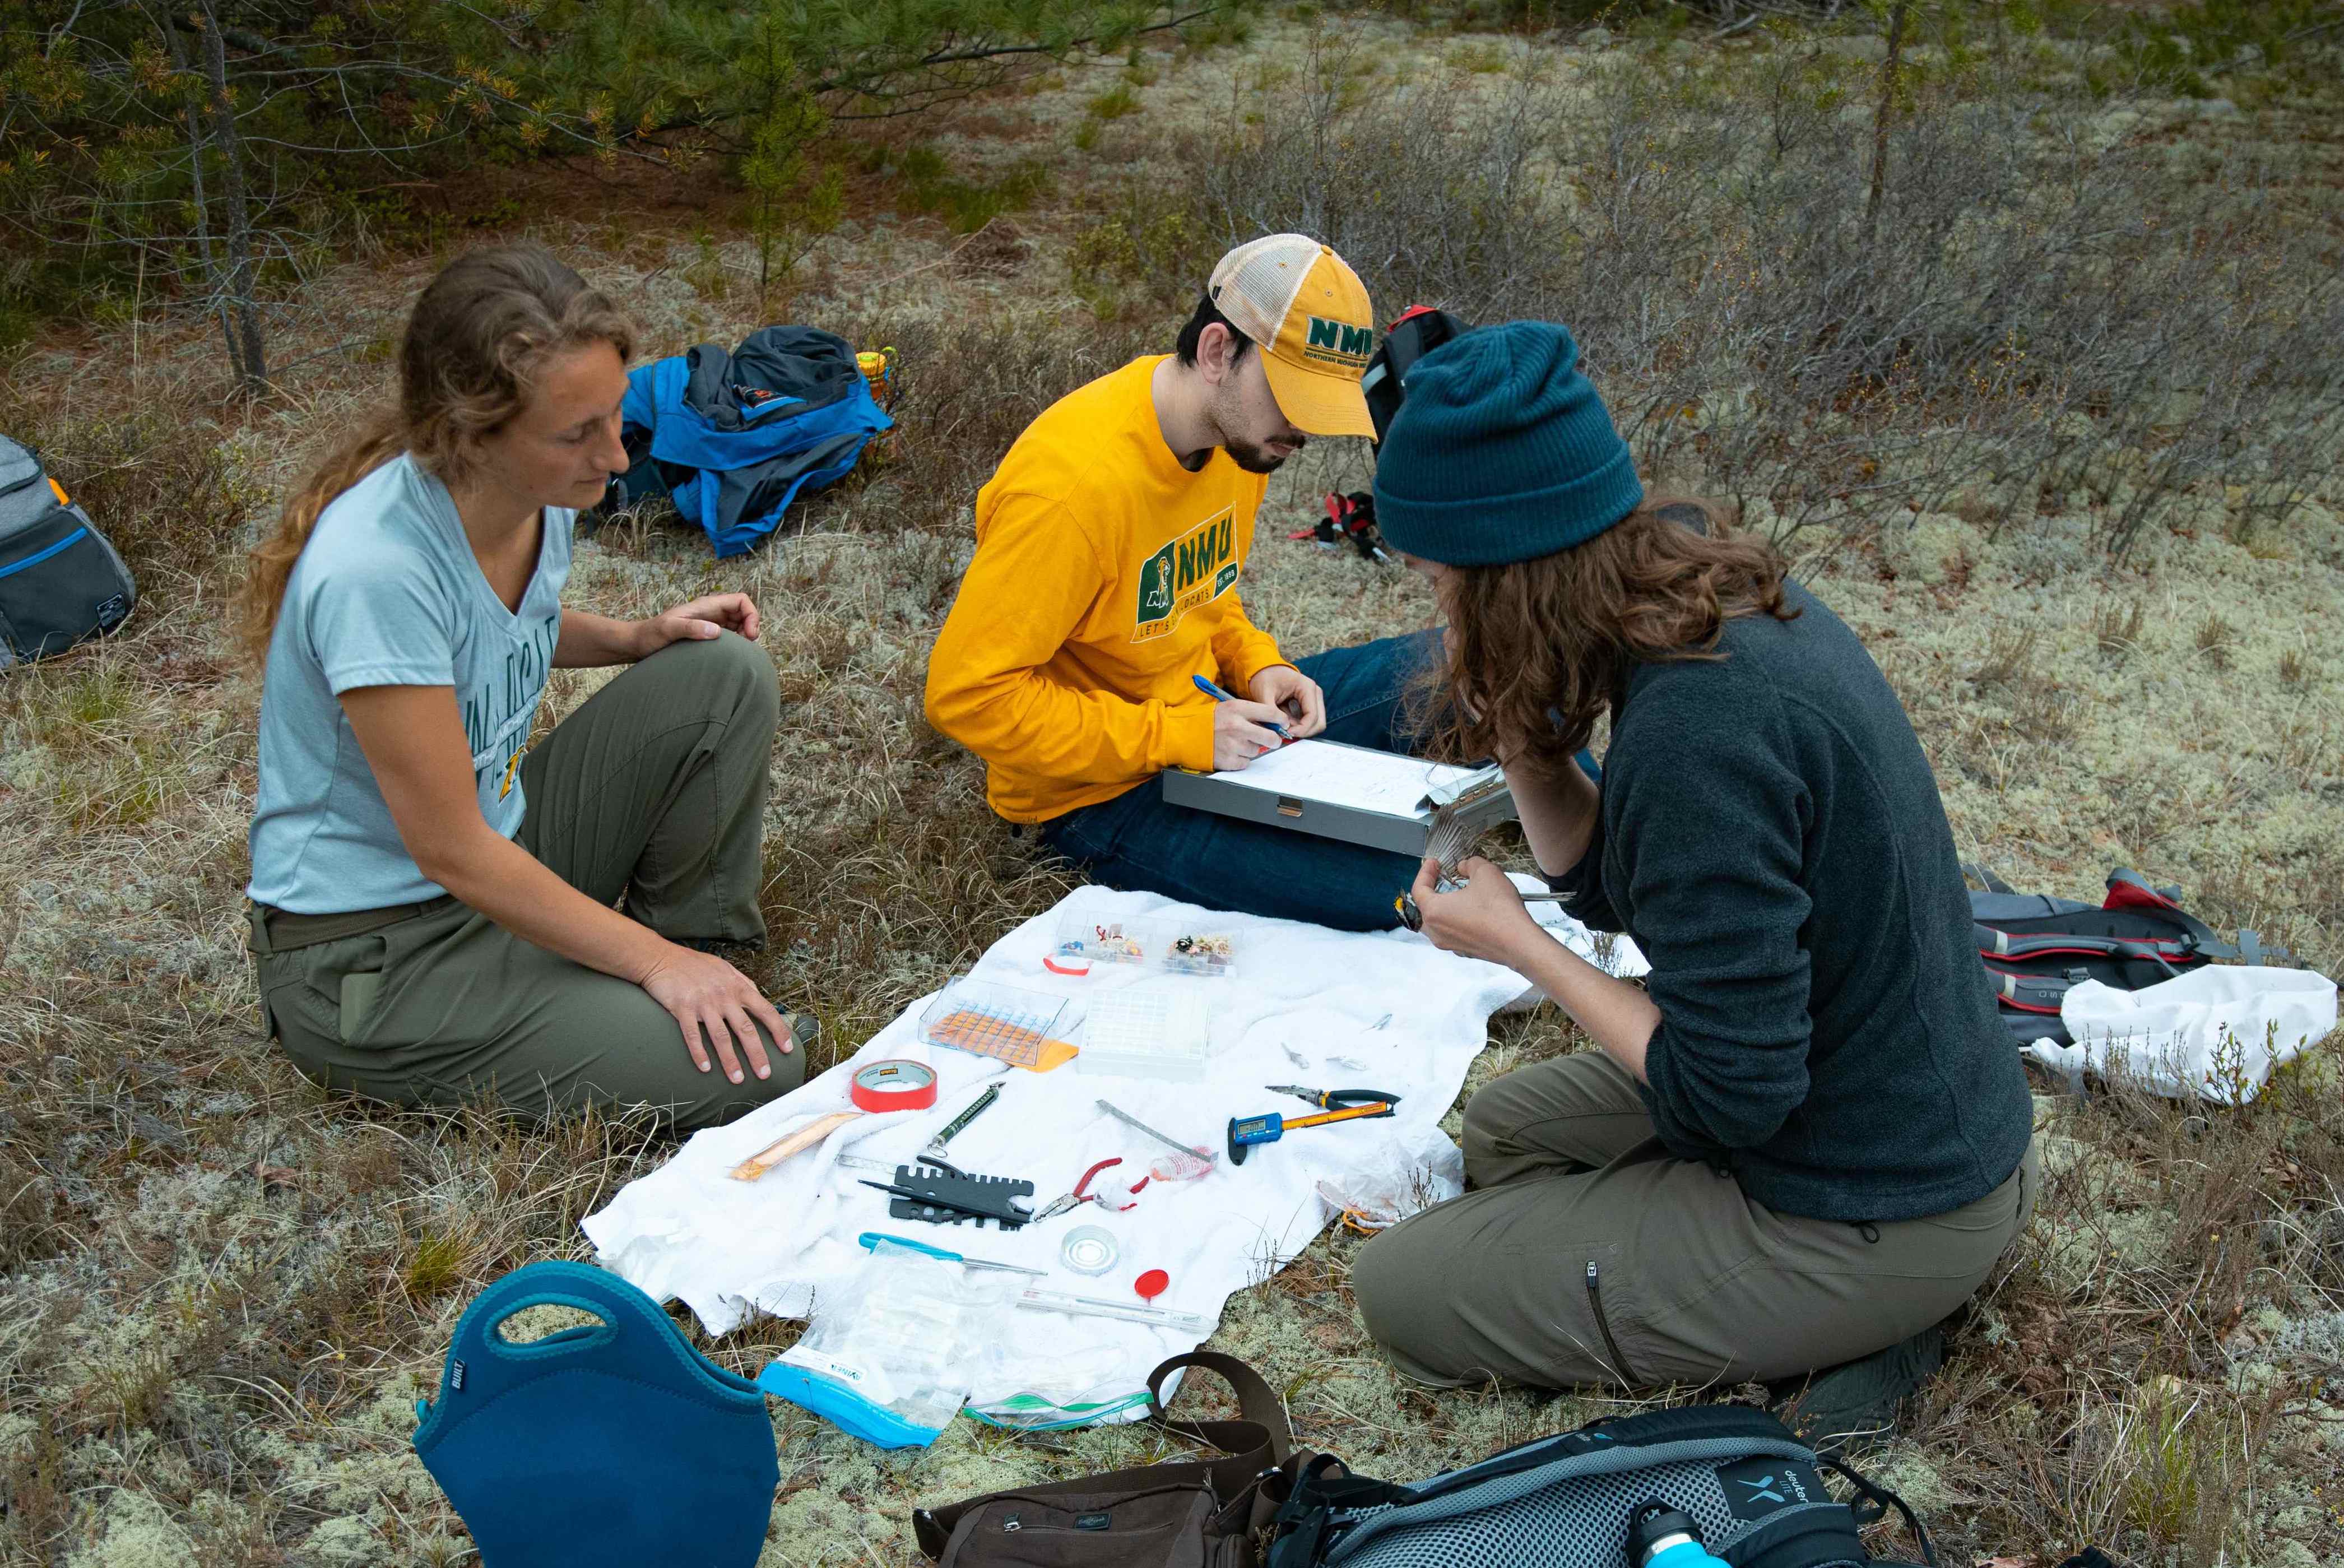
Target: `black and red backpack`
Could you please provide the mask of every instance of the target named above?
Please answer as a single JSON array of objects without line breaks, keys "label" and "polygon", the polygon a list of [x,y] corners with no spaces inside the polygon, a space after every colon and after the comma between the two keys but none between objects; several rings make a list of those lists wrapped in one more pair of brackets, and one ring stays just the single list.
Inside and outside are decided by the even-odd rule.
[{"label": "black and red backpack", "polygon": [[2137,990],[2216,961],[2294,966],[2297,961],[2285,949],[2264,946],[2256,931],[2241,929],[2230,942],[2180,906],[2178,887],[2156,887],[2136,872],[2119,868],[2107,875],[2106,901],[2098,907],[2056,896],[2018,894],[1984,867],[1967,865],[1963,869],[1985,887],[1970,893],[1975,938],[2000,1016],[2016,1044],[2048,1038],[2059,1044],[2073,1043],[2059,1017],[2062,999],[2072,986],[2089,978],[2124,990]]},{"label": "black and red backpack", "polygon": [[[1363,372],[1360,384],[1374,431],[1372,445],[1378,451],[1404,399],[1406,378],[1418,360],[1470,329],[1463,320],[1434,307],[1417,304],[1392,321]],[[1329,492],[1323,499],[1325,516],[1311,528],[1289,533],[1293,540],[1312,540],[1330,549],[1349,541],[1361,557],[1390,563],[1392,557],[1383,549],[1376,528],[1372,491]]]}]

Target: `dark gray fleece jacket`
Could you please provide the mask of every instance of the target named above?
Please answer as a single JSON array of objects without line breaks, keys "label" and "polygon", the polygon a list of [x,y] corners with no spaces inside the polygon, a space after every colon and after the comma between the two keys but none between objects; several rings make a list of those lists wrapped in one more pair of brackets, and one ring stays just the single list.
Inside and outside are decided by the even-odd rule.
[{"label": "dark gray fleece jacket", "polygon": [[1578,867],[1551,880],[1571,911],[1594,928],[1629,932],[1652,963],[1648,989],[1662,1017],[1648,1051],[1646,1104],[1669,1150],[1731,1170],[1752,1199],[1781,1212],[1829,1219],[1889,1221],[1939,1214],[1985,1196],[2016,1169],[2031,1135],[2031,1094],[1984,981],[1955,848],[1930,766],[1894,693],[1855,635],[1802,586],[1784,589],[1799,618],[1743,617],[1727,623],[1716,659],[1638,664],[1628,676],[1603,767],[1600,828]]}]

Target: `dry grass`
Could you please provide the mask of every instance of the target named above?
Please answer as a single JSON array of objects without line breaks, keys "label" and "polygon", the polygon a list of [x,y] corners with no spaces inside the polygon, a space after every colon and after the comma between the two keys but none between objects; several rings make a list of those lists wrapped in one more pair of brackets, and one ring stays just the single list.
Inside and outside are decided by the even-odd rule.
[{"label": "dry grass", "polygon": [[2145,603],[2136,599],[2127,605],[2110,599],[2094,610],[2092,624],[2095,642],[2102,653],[2119,657],[2139,645],[2145,626],[2147,611]]},{"label": "dry grass", "polygon": [[[325,355],[258,410],[222,403],[201,320],[149,319],[136,364],[103,337],[21,361],[0,427],[34,436],[132,554],[148,598],[123,635],[0,683],[0,1562],[107,1564],[455,1563],[470,1548],[406,1442],[463,1302],[497,1274],[532,1258],[583,1255],[576,1221],[669,1149],[642,1125],[594,1118],[530,1130],[483,1114],[395,1114],[326,1100],[257,1038],[238,932],[256,688],[227,663],[219,613],[237,531],[371,389],[379,364]],[[983,810],[979,769],[920,722],[924,652],[966,557],[967,504],[1002,448],[1051,397],[1166,338],[1213,245],[1209,216],[1134,200],[1124,176],[1186,190],[1179,137],[1287,89],[1359,94],[1407,134],[1414,161],[1461,171],[1443,222],[1379,228],[1371,187],[1339,189],[1352,216],[1294,206],[1267,169],[1260,222],[1353,222],[1352,253],[1382,289],[1503,303],[1490,279],[1550,278],[1553,248],[1479,226],[1473,204],[1541,222],[1567,207],[1631,258],[1666,239],[1731,283],[1753,256],[1695,228],[1640,238],[1635,148],[1557,153],[1550,131],[1590,128],[1610,56],[1540,46],[1541,80],[1521,77],[1518,40],[1445,38],[1366,18],[1374,70],[1329,73],[1300,29],[1265,23],[1246,49],[1035,78],[1006,141],[948,128],[932,141],[955,161],[902,216],[860,208],[804,267],[794,314],[902,350],[904,424],[880,461],[802,514],[803,535],[722,567],[656,514],[618,518],[578,551],[573,602],[634,614],[719,584],[758,595],[786,697],[767,837],[765,902],[776,938],[753,972],[775,996],[821,1012],[841,1053],[1066,886]],[[1908,525],[1809,553],[1803,570],[1882,661],[1932,757],[1961,846],[2024,886],[2087,895],[2110,863],[2177,882],[2217,924],[2248,924],[2332,970],[2344,948],[2344,712],[2329,680],[2332,606],[2344,600],[2344,493],[2331,473],[2295,473],[2299,501],[2247,529],[2227,526],[2258,503],[2176,470],[2159,482],[2195,509],[2106,557],[2157,460],[2117,411],[2059,437],[2123,482],[1965,483],[1936,503],[1889,440],[1863,491]],[[2344,1555],[2344,1102],[2333,1046],[2243,1110],[2176,1108],[2112,1085],[2086,1100],[2038,1099],[2047,1179],[2037,1222],[1955,1333],[1955,1358],[1876,1463],[1933,1521],[1948,1560],[2058,1556],[2093,1540],[2137,1562],[2307,1567]],[[1603,1400],[1402,1388],[1364,1340],[1347,1288],[1355,1239],[1336,1234],[1230,1306],[1217,1343],[1254,1360],[1287,1393],[1301,1434],[1371,1473],[1409,1480],[1620,1407]],[[926,1454],[880,1456],[792,1408],[775,1407],[783,1478],[768,1563],[910,1563],[907,1509],[1015,1482],[1169,1457],[1177,1445],[1125,1429],[1022,1442],[961,1423]],[[1324,481],[1359,482],[1358,458],[1329,445],[1274,486],[1246,589],[1254,614],[1298,652],[1422,624],[1428,607],[1410,579],[1283,541]],[[744,329],[739,242],[628,230],[547,228],[637,307],[654,352]],[[1663,268],[1646,288],[1557,305],[1639,389],[1699,384],[1710,361],[1669,358],[1736,298]],[[999,190],[1047,136],[1096,148],[984,267],[946,263],[962,214],[916,215],[946,185]],[[288,309],[286,357],[383,336],[434,258],[383,258]],[[1737,40],[1707,56],[1635,55],[1666,101],[1748,114],[1736,86],[1826,66]],[[1580,1044],[1551,1012],[1500,1019],[1472,1081]],[[1728,420],[1714,437],[1762,499],[1810,446],[1748,447]],[[2236,138],[2144,104],[2166,164]],[[752,1371],[796,1332],[766,1321],[708,1348]],[[2095,166],[2118,208],[2166,193],[2137,157]],[[1387,90],[1399,77],[1456,84],[1448,126]],[[1674,298],[1695,312],[1645,340],[1629,329]],[[1691,462],[1710,413],[1647,453]],[[601,676],[559,675],[549,716],[571,710]],[[1582,279],[1624,266],[1570,250]],[[1693,127],[1642,120],[1667,149]]]}]

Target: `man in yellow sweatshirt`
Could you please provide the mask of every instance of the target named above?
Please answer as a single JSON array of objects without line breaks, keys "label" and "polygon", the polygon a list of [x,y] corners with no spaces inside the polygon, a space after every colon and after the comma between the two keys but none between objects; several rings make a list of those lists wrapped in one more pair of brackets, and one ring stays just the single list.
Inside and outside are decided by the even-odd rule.
[{"label": "man in yellow sweatshirt", "polygon": [[[1430,632],[1328,651],[1294,662],[1247,616],[1238,590],[1269,474],[1313,436],[1373,434],[1359,380],[1375,340],[1369,297],[1354,272],[1330,248],[1298,234],[1254,240],[1223,258],[1173,354],[1142,358],[1063,397],[1023,431],[975,501],[976,551],[930,659],[925,707],[930,723],[986,760],[988,803],[1104,884],[1160,892],[1198,905],[1368,930],[1396,925],[1393,901],[1416,875],[1414,859],[1164,804],[1155,780],[1167,767],[1231,771],[1283,742],[1314,735],[1394,751],[1412,747],[1399,700],[1412,675],[1436,653]],[[1239,696],[1219,703],[1194,684],[1199,676]]]}]

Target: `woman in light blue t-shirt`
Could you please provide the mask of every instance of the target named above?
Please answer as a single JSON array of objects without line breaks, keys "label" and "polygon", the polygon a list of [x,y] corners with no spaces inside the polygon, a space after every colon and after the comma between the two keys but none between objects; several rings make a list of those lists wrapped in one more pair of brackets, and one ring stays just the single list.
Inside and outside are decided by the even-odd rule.
[{"label": "woman in light blue t-shirt", "polygon": [[[778,695],[753,603],[743,593],[715,594],[635,622],[562,607],[573,520],[627,464],[618,429],[633,330],[620,309],[540,245],[475,251],[442,271],[419,296],[402,339],[398,403],[350,433],[288,501],[278,531],[255,551],[243,612],[246,644],[265,664],[252,849],[251,939],[270,1030],[302,1071],[322,1085],[407,1104],[488,1098],[540,1117],[583,1107],[652,1107],[685,1128],[721,1122],[802,1082],[813,1019],[781,1012],[712,947],[763,944],[760,839]],[[535,720],[552,668],[631,665],[550,732]]]}]

